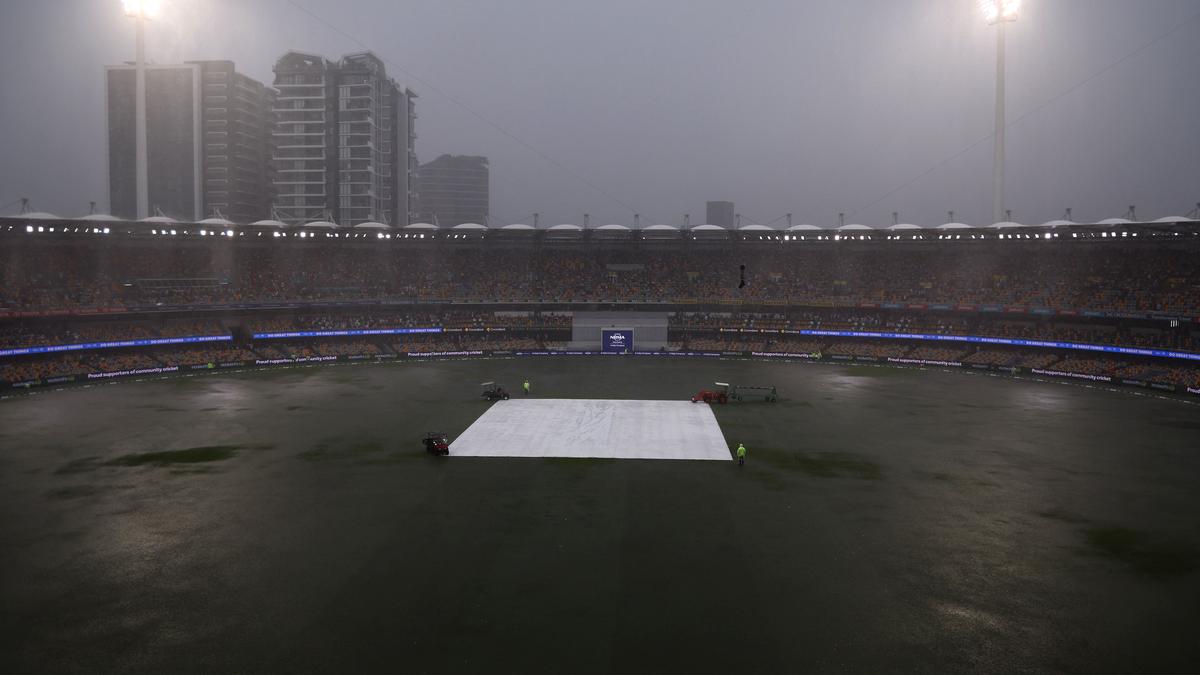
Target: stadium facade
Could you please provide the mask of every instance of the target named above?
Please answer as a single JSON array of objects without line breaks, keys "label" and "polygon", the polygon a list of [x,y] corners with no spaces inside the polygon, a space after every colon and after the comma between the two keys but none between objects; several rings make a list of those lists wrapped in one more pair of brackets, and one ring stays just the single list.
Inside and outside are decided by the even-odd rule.
[{"label": "stadium facade", "polygon": [[372,221],[397,227],[409,224],[414,208],[412,182],[416,171],[415,94],[388,77],[384,63],[370,52],[347,55],[337,62],[302,52],[288,52],[276,62],[274,86],[278,89],[274,135],[275,150],[274,209],[279,220],[295,225],[324,220],[348,226]]},{"label": "stadium facade", "polygon": [[[231,61],[194,61],[181,64],[147,66],[147,145],[149,205],[153,214],[191,221],[217,216],[242,223],[262,219],[269,216],[271,200],[271,133],[273,121],[274,90],[237,71]],[[125,64],[105,68],[110,212],[119,217],[134,218],[137,210],[135,118],[136,66]]]}]

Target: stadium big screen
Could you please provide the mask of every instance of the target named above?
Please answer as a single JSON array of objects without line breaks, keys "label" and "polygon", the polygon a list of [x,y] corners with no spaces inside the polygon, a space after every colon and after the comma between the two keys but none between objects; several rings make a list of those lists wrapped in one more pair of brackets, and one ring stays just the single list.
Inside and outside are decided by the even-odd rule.
[{"label": "stadium big screen", "polygon": [[632,329],[602,329],[602,353],[626,353],[632,351],[634,345]]}]

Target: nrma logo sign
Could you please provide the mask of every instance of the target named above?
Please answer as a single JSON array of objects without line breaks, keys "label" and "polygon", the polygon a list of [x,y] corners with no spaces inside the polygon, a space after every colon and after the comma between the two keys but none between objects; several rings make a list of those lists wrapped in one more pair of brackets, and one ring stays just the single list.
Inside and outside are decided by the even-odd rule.
[{"label": "nrma logo sign", "polygon": [[624,353],[631,350],[633,341],[633,337],[631,332],[627,330],[619,331],[605,331],[603,338],[603,351]]}]

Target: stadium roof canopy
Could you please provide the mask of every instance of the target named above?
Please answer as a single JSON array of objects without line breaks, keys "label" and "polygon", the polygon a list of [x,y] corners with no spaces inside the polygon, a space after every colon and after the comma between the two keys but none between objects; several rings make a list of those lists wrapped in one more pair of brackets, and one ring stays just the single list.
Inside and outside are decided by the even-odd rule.
[{"label": "stadium roof canopy", "polygon": [[509,231],[533,231],[536,229],[532,226],[527,224],[514,223],[514,224],[505,225],[498,229]]},{"label": "stadium roof canopy", "polygon": [[14,216],[17,218],[31,220],[62,220],[60,217],[54,214],[46,212],[27,212]]},{"label": "stadium roof canopy", "polygon": [[79,220],[93,222],[119,222],[123,220],[112,215],[93,213],[79,218]]},{"label": "stadium roof canopy", "polygon": [[1152,222],[1159,223],[1169,223],[1192,222],[1191,219],[1179,216],[1167,216],[1155,220]]},{"label": "stadium roof canopy", "polygon": [[354,226],[354,229],[390,230],[391,228],[386,224],[374,221],[369,221],[360,223]]},{"label": "stadium roof canopy", "polygon": [[908,223],[899,223],[888,227],[887,229],[891,231],[910,230],[919,230],[923,229],[922,227],[914,224]]},{"label": "stadium roof canopy", "polygon": [[720,226],[711,224],[700,224],[690,228],[690,231],[697,232],[726,232],[726,229]]},{"label": "stadium roof canopy", "polygon": [[1074,221],[1059,219],[1057,220],[1053,220],[1042,223],[1041,227],[1062,227],[1076,225]]},{"label": "stadium roof canopy", "polygon": [[213,217],[196,222],[201,225],[230,226],[234,226],[233,222],[223,218]]},{"label": "stadium roof canopy", "polygon": [[1109,218],[1097,222],[1095,225],[1111,226],[1133,224],[1135,222],[1124,218]]},{"label": "stadium roof canopy", "polygon": [[937,229],[944,230],[953,230],[970,229],[974,229],[973,226],[965,223],[957,222],[953,222],[951,223],[945,223],[937,227]]},{"label": "stadium roof canopy", "polygon": [[769,226],[758,224],[751,224],[739,228],[738,231],[761,232],[775,232],[775,230]]},{"label": "stadium roof canopy", "polygon": [[847,224],[834,228],[838,231],[874,231],[874,228],[861,224]]},{"label": "stadium roof canopy", "polygon": [[642,229],[645,231],[671,231],[676,232],[680,231],[678,227],[666,224],[654,224]]},{"label": "stadium roof canopy", "polygon": [[600,231],[630,231],[629,227],[619,224],[605,224],[594,229]]},{"label": "stadium roof canopy", "polygon": [[461,231],[472,230],[476,231],[489,229],[485,225],[474,223],[462,223],[454,226],[450,229]]},{"label": "stadium roof canopy", "polygon": [[791,232],[804,231],[825,231],[821,227],[809,224],[799,224],[787,228],[787,231]]},{"label": "stadium roof canopy", "polygon": [[438,229],[436,225],[429,223],[419,222],[421,223],[412,223],[400,229],[409,230],[434,230]]},{"label": "stadium roof canopy", "polygon": [[144,218],[136,222],[167,224],[175,224],[179,222],[172,218],[165,216],[154,216],[150,217]]},{"label": "stadium roof canopy", "polygon": [[988,227],[995,229],[1001,229],[1022,228],[1026,227],[1026,225],[1012,221],[1003,221],[994,223]]},{"label": "stadium roof canopy", "polygon": [[286,224],[280,221],[271,219],[267,219],[265,220],[261,220],[250,223],[250,226],[265,227],[285,228]]},{"label": "stadium roof canopy", "polygon": [[328,221],[313,221],[305,224],[304,223],[304,227],[314,228],[329,229],[336,229],[339,227],[335,223]]},{"label": "stadium roof canopy", "polygon": [[581,231],[582,229],[579,225],[573,224],[559,224],[546,229],[550,231],[556,231],[560,232],[567,231]]}]

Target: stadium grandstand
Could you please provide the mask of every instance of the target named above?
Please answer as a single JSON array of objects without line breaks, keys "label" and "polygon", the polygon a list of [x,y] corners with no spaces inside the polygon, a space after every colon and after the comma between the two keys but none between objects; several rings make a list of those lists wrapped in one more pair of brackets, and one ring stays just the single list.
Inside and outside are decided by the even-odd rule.
[{"label": "stadium grandstand", "polygon": [[93,216],[71,219],[35,212],[0,219],[0,381],[9,390],[142,374],[311,362],[595,350],[572,340],[572,316],[582,310],[667,312],[668,340],[644,354],[868,361],[1052,375],[1187,393],[1200,393],[1200,224],[1191,218],[1019,224],[816,228],[805,224],[779,230],[755,225],[733,230],[702,224],[691,228],[557,225],[550,228],[411,225],[340,228],[325,222],[290,228],[273,221],[183,223],[160,217],[136,222]]}]

